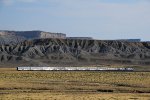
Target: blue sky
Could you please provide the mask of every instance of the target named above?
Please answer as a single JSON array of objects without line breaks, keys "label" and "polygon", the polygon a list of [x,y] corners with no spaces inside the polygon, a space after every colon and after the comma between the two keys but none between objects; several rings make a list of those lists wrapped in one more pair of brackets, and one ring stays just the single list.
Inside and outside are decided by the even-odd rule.
[{"label": "blue sky", "polygon": [[54,32],[59,32],[66,33],[68,37],[69,36],[86,36],[93,37],[97,39],[105,39],[136,38],[140,38],[143,40],[150,40],[150,0],[0,0],[0,30],[18,30],[22,31],[31,30],[38,30]]}]

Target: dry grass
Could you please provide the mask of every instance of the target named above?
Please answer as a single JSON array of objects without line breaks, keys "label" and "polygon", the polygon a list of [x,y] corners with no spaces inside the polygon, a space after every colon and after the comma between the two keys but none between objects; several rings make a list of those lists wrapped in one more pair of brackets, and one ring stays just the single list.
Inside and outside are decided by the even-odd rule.
[{"label": "dry grass", "polygon": [[48,100],[46,99],[61,100],[69,100],[74,98],[74,100],[80,99],[87,100],[99,99],[100,100],[108,100],[109,98],[114,100],[118,99],[118,100],[122,99],[126,100],[127,99],[135,100],[137,98],[140,100],[148,100],[150,97],[150,73],[148,72],[104,72],[84,71],[86,72],[81,71],[77,72],[75,71],[71,72],[61,71],[33,71],[35,72],[29,71],[16,71],[16,69],[12,68],[3,68],[1,69],[0,70],[0,100],[7,99],[15,99],[13,100],[19,99],[17,100],[23,99],[27,100],[34,99],[43,99]]},{"label": "dry grass", "polygon": [[104,93],[94,94],[72,94],[56,93],[21,93],[14,95],[15,94],[2,95],[1,99],[3,100],[7,100],[11,98],[11,99],[16,100],[42,100],[40,99],[45,100],[149,100],[150,95],[144,94],[129,94],[125,93],[127,94],[121,93],[123,94],[117,93],[119,94],[113,93],[114,94],[110,93],[112,94],[107,93],[103,94]]}]

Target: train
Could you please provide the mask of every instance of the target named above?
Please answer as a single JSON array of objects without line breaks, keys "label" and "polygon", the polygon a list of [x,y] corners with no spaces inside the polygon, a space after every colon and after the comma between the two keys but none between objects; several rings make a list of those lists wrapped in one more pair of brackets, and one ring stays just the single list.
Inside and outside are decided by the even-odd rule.
[{"label": "train", "polygon": [[21,67],[17,67],[17,70],[20,71],[134,71],[134,69],[132,68],[115,68],[101,67],[33,67],[27,66],[23,66]]}]

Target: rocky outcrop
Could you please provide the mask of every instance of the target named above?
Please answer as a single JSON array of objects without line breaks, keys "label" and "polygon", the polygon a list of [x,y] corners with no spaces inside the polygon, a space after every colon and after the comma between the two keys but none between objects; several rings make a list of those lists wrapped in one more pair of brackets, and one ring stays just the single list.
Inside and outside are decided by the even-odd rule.
[{"label": "rocky outcrop", "polygon": [[27,39],[21,36],[13,35],[0,35],[0,45],[11,44],[13,44],[11,45],[17,44],[24,41],[25,40]]},{"label": "rocky outcrop", "polygon": [[65,39],[66,38],[66,34],[60,33],[55,33],[40,31],[16,31],[15,33],[16,35],[25,37],[27,39],[34,39],[47,38],[52,38]]},{"label": "rocky outcrop", "polygon": [[27,62],[31,64],[35,64],[41,66],[50,66],[56,64],[57,66],[68,65],[75,66],[79,64],[84,64],[82,65],[89,64],[133,64],[131,65],[137,64],[146,65],[150,65],[150,43],[144,42],[131,42],[111,41],[90,40],[82,40],[62,39],[37,39],[33,40],[27,40],[18,44],[14,45],[0,45],[0,63],[12,63]]},{"label": "rocky outcrop", "polygon": [[64,39],[66,38],[66,34],[60,33],[45,32],[43,31],[0,31],[0,43],[3,44],[1,43],[6,44],[10,44],[10,43],[14,44],[19,43],[25,40],[32,39],[48,38],[53,38]]}]

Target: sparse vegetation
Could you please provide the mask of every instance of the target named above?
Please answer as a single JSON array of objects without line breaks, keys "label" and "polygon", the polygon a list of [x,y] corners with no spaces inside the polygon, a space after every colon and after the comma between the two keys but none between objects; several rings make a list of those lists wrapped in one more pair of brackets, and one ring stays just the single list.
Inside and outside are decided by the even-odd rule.
[{"label": "sparse vegetation", "polygon": [[128,100],[135,98],[142,100],[146,100],[150,98],[150,73],[148,72],[113,72],[83,71],[78,71],[80,72],[74,71],[70,72],[64,71],[33,71],[35,72],[29,71],[16,71],[16,69],[12,68],[1,68],[0,71],[0,100],[7,99],[28,99],[54,99],[59,100],[64,98],[69,100],[74,98],[75,99],[83,99],[90,100],[97,99],[102,100],[102,99],[106,100],[110,98],[110,100],[113,99],[130,99]]}]

